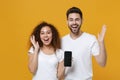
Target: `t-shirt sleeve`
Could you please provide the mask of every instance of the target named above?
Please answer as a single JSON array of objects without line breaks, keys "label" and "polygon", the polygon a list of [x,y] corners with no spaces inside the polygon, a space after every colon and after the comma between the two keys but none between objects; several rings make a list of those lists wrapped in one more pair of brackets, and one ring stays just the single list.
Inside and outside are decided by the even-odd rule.
[{"label": "t-shirt sleeve", "polygon": [[93,36],[93,40],[91,48],[91,52],[93,56],[99,55],[100,50],[98,41],[97,40],[95,36]]},{"label": "t-shirt sleeve", "polygon": [[34,49],[35,48],[31,47],[30,48],[28,51],[29,54],[34,54]]},{"label": "t-shirt sleeve", "polygon": [[59,48],[56,52],[57,57],[59,62],[63,61],[64,57],[64,51],[60,49]]}]

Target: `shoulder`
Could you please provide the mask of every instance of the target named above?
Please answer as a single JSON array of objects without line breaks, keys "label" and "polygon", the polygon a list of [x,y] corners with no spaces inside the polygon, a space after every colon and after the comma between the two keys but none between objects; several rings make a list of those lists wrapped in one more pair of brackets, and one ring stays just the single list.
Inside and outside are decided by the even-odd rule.
[{"label": "shoulder", "polygon": [[56,52],[56,54],[63,54],[65,52],[61,49],[57,49]]},{"label": "shoulder", "polygon": [[83,33],[84,35],[83,36],[87,39],[91,40],[95,40],[96,38],[96,36],[90,33],[85,32]]},{"label": "shoulder", "polygon": [[96,35],[90,34],[92,33],[83,32],[84,35],[90,37],[94,37]]},{"label": "shoulder", "polygon": [[62,45],[61,43],[62,46],[64,42],[65,43],[69,41],[70,39],[70,34],[66,34],[68,35],[63,36],[61,40]]},{"label": "shoulder", "polygon": [[64,51],[61,49],[57,49],[56,51],[56,55],[59,56],[63,56],[64,55]]},{"label": "shoulder", "polygon": [[68,34],[64,36],[63,35],[62,40],[69,38],[69,34]]},{"label": "shoulder", "polygon": [[33,46],[32,45],[28,51],[29,54],[33,54],[34,50]]},{"label": "shoulder", "polygon": [[63,60],[64,58],[64,51],[61,49],[57,49],[56,51],[56,55],[59,60],[59,62]]}]

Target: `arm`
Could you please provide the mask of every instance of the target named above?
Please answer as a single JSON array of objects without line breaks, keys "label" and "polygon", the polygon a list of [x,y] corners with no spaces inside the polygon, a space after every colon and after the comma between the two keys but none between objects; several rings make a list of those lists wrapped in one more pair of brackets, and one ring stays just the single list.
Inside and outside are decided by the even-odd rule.
[{"label": "arm", "polygon": [[63,80],[64,76],[64,69],[65,71],[64,66],[64,61],[63,61],[59,63],[58,66],[58,73],[57,74],[58,80]]},{"label": "arm", "polygon": [[29,60],[28,65],[30,72],[33,72],[31,73],[35,74],[37,69],[38,63],[38,57],[39,47],[38,42],[35,41],[35,37],[33,36],[32,35],[31,40],[30,38],[32,45],[33,43],[34,49],[34,53],[32,54],[28,54],[28,58]]},{"label": "arm", "polygon": [[107,59],[107,55],[105,46],[104,42],[104,38],[106,30],[106,26],[104,25],[102,28],[101,32],[100,33],[99,35],[98,33],[98,41],[100,48],[100,54],[96,56],[95,55],[96,60],[100,66],[104,67],[106,64]]}]

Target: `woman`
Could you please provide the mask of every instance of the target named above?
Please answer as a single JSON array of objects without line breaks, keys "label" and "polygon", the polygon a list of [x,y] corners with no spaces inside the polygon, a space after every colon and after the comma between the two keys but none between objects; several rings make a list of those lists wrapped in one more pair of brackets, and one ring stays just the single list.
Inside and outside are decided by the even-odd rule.
[{"label": "woman", "polygon": [[31,47],[29,51],[28,58],[29,56],[29,62],[28,66],[31,73],[32,72],[34,76],[33,75],[33,80],[60,80],[63,75],[64,70],[63,59],[63,52],[60,48],[60,40],[58,32],[55,27],[51,24],[45,23],[47,22],[42,22],[42,23],[37,26],[36,26],[31,35],[30,42],[31,40]]}]

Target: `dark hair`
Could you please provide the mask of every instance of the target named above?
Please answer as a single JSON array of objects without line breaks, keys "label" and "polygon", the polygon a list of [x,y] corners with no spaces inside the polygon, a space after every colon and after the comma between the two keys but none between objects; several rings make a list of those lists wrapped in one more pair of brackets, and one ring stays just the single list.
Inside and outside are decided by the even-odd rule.
[{"label": "dark hair", "polygon": [[67,19],[69,15],[69,14],[74,13],[78,13],[80,16],[82,20],[83,15],[81,10],[80,9],[76,7],[71,7],[73,8],[68,9],[66,13]]},{"label": "dark hair", "polygon": [[[35,41],[38,41],[40,47],[43,47],[43,44],[40,38],[40,32],[43,27],[47,26],[51,29],[52,33],[52,39],[51,44],[54,48],[54,50],[59,49],[61,47],[60,44],[60,39],[59,34],[57,30],[53,25],[46,22],[43,22],[41,23],[35,27],[31,35],[31,36],[34,35],[35,37]],[[30,46],[32,46],[32,43],[30,43]]]}]

